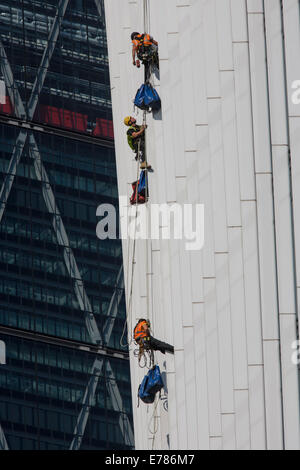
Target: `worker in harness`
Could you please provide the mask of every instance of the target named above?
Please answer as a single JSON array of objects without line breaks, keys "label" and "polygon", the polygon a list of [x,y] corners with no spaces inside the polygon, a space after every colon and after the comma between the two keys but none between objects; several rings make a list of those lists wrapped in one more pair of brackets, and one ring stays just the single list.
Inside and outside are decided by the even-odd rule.
[{"label": "worker in harness", "polygon": [[174,347],[167,343],[161,341],[151,336],[150,331],[150,324],[149,320],[143,319],[139,319],[139,320],[134,329],[134,339],[138,345],[142,348],[146,350],[150,349],[156,351],[158,350],[164,354],[167,352],[174,354]]},{"label": "worker in harness", "polygon": [[130,147],[136,154],[135,160],[139,159],[141,163],[140,168],[143,169],[148,168],[149,170],[152,166],[147,166],[145,152],[145,129],[148,127],[145,125],[140,125],[142,126],[136,124],[136,119],[131,116],[127,116],[124,120],[124,124],[129,127],[127,133],[127,137],[128,143]]},{"label": "worker in harness", "polygon": [[[133,32],[131,35],[132,45],[132,57],[134,66],[140,67],[140,59],[143,63],[147,63],[151,61],[159,68],[158,54],[158,42],[153,39],[150,35],[146,34],[141,34],[137,32]],[[136,61],[136,55],[138,59]]]}]

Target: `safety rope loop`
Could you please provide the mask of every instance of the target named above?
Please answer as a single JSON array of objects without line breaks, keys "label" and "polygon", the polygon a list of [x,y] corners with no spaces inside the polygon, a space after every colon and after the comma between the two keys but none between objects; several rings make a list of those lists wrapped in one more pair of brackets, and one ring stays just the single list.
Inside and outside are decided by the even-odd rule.
[{"label": "safety rope loop", "polygon": [[[155,436],[158,430],[158,415],[157,411],[158,405],[160,398],[160,392],[154,404],[154,407],[152,415],[149,422],[148,429],[149,433],[153,435],[153,445],[154,447],[154,442]],[[151,430],[150,426],[152,421],[153,419],[153,430]],[[153,447],[152,448],[153,450]]]}]

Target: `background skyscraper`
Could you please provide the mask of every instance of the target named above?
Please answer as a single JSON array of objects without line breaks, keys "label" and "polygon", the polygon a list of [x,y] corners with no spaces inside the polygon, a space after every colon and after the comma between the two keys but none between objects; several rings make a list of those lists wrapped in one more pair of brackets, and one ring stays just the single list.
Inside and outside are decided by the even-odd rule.
[{"label": "background skyscraper", "polygon": [[6,87],[6,103],[0,105],[0,204],[0,339],[6,342],[7,365],[0,366],[0,446],[12,449],[130,449],[133,443],[128,352],[119,345],[125,318],[121,243],[117,240],[100,241],[96,237],[96,207],[105,201],[117,205],[117,188],[103,1],[79,0],[5,0],[0,2],[0,43],[1,77]]}]

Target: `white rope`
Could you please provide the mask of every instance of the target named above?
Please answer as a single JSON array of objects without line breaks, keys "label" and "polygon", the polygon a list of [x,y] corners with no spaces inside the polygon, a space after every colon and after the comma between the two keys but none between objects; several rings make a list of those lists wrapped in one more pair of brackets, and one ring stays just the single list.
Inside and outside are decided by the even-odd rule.
[{"label": "white rope", "polygon": [[[158,405],[160,398],[160,392],[154,403],[154,405],[153,412],[148,425],[148,429],[149,433],[153,435],[153,437],[152,450],[153,450],[155,438],[155,436],[158,430],[158,416],[157,411]],[[153,419],[153,429],[152,431],[150,427]]]},{"label": "white rope", "polygon": [[[155,438],[156,434],[158,430],[158,417],[157,410],[160,394],[154,406],[153,413],[148,425],[149,432],[153,435],[152,448],[154,448]],[[146,278],[147,300],[147,318],[150,318],[150,293],[149,284],[150,280],[149,263],[149,252],[148,247],[149,241],[147,237],[146,246]],[[144,0],[143,4],[144,8],[143,12],[144,14],[144,34],[150,34],[150,24],[148,25],[149,18],[148,11],[148,0]],[[148,210],[148,172],[146,168],[146,205]],[[148,227],[152,226],[151,225],[151,218],[150,220],[151,212],[147,210],[147,223],[149,218],[149,222]],[[148,166],[147,158],[146,143],[146,132],[145,135],[145,155],[146,167]],[[143,116],[143,122],[146,127],[146,118],[148,112],[144,111]],[[153,296],[153,284],[151,278],[151,291]],[[151,422],[153,419],[153,432],[150,428]],[[152,259],[152,241],[150,244],[151,256]],[[156,363],[155,357],[153,354],[154,363]],[[151,273],[152,271],[152,261],[151,263]],[[153,301],[152,303],[152,310],[153,308]],[[153,316],[151,315],[151,321]]]},{"label": "white rope", "polygon": [[144,33],[146,34],[150,33],[148,31],[148,0],[144,0],[143,10],[144,22]]},{"label": "white rope", "polygon": [[[127,298],[129,297],[127,306],[126,311],[126,317],[124,323],[122,334],[120,340],[120,345],[124,347],[132,345],[131,333],[132,311],[132,300],[133,284],[135,261],[135,249],[136,243],[137,209],[138,202],[139,172],[139,165],[140,145],[141,141],[139,140],[138,144],[137,165],[137,169],[135,195],[136,199],[135,204],[135,225],[134,229],[133,250],[131,266],[131,277],[130,290],[127,294]],[[127,286],[129,286],[129,273],[130,241],[130,237],[128,243],[128,247],[127,260],[128,264],[127,271]],[[122,343],[125,333],[126,327],[126,323],[130,340],[127,338],[128,343],[124,344]]]}]

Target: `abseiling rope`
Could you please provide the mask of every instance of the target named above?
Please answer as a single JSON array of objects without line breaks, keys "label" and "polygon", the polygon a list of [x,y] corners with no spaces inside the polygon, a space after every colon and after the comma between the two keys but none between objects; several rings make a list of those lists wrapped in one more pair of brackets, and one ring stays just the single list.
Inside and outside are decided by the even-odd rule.
[{"label": "abseiling rope", "polygon": [[[133,284],[134,270],[135,260],[136,230],[137,209],[138,201],[138,183],[136,189],[136,205],[135,224],[134,233],[133,248],[131,276],[131,285],[129,293],[129,298],[127,308],[126,317],[120,341],[120,345],[124,347],[128,346],[132,343],[131,334],[131,329],[129,332],[129,328],[131,328],[132,316],[132,300]],[[147,30],[148,8],[148,1],[144,0],[143,10],[144,30],[145,34]],[[146,168],[145,173],[145,191],[146,203],[147,205],[148,193],[148,174]],[[139,179],[139,163],[140,145],[139,141],[138,148],[137,171],[137,176],[136,181],[140,180]],[[125,334],[126,324],[128,328],[129,338],[127,338],[127,344],[123,344],[122,341]],[[127,259],[128,265],[130,264],[129,260],[130,254],[130,237],[128,241]],[[145,133],[145,137],[144,152],[146,165],[147,167],[146,144],[146,131]],[[147,289],[147,316],[149,311],[148,306],[148,290],[147,269],[146,273]],[[143,113],[143,123],[146,127],[146,110]],[[127,271],[127,287],[129,284],[129,265]],[[147,253],[148,257],[148,245],[146,245]],[[128,299],[128,293],[127,296]]]},{"label": "abseiling rope", "polygon": [[[126,311],[126,317],[124,323],[122,334],[120,340],[120,345],[124,347],[128,346],[132,343],[131,334],[129,333],[130,340],[127,338],[128,343],[123,345],[122,341],[125,333],[127,323],[128,328],[128,332],[131,325],[132,317],[132,303],[133,281],[135,261],[134,259],[135,257],[135,253],[136,231],[137,209],[138,199],[138,191],[139,183],[136,184],[135,195],[136,199],[135,206],[135,225],[134,229],[133,250],[131,268],[131,285],[130,290],[128,295],[127,293],[127,299],[129,297],[127,306]],[[127,286],[129,286],[129,272],[130,242],[131,238],[129,236],[128,243],[128,249],[127,258],[128,262],[127,273]],[[139,162],[140,144],[139,140],[138,147],[137,172],[136,181],[139,181]]]},{"label": "abseiling rope", "polygon": [[144,28],[144,33],[147,34],[148,34],[148,30],[150,30],[150,28],[148,28],[148,19],[149,21],[148,12],[148,0],[143,0],[143,10]]},{"label": "abseiling rope", "polygon": [[[148,431],[153,435],[152,442],[152,451],[154,448],[156,434],[158,430],[158,414],[157,410],[159,402],[159,397],[155,403],[152,415],[148,423]],[[147,317],[149,320],[150,307],[149,302],[150,304],[149,279],[150,279],[149,266],[149,256],[148,243],[149,241],[147,237],[146,244],[146,277],[147,299]],[[144,34],[150,33],[150,23],[148,28],[149,17],[148,12],[148,0],[143,0],[144,11],[143,9],[144,17]],[[148,205],[148,171],[147,168],[145,173],[146,179],[146,208]],[[148,164],[147,160],[146,141],[146,130],[145,133],[145,154],[146,168]],[[147,211],[147,223],[150,217],[149,225],[146,227],[149,228],[151,223],[150,212]],[[143,122],[146,126],[146,116],[148,112],[144,111],[143,116]],[[151,431],[150,426],[153,419],[153,431]],[[150,239],[150,244],[151,254],[152,256],[152,243]],[[152,279],[151,282],[151,291],[153,287]],[[152,262],[151,264],[151,272],[152,270]]]},{"label": "abseiling rope", "polygon": [[[124,345],[122,343],[126,328],[126,323],[128,326],[128,331],[131,326],[132,318],[132,300],[135,258],[136,236],[136,222],[137,216],[138,194],[138,183],[136,186],[136,207],[135,222],[132,259],[131,268],[131,279],[128,303],[127,308],[126,317],[122,334],[120,341],[120,346],[129,346],[132,342],[130,330],[130,339],[128,340],[128,344]],[[148,199],[149,195],[148,188],[148,162],[147,157],[146,134],[147,111],[143,111],[143,124],[145,127],[144,150],[145,162],[146,168],[144,169],[145,173],[145,198],[146,210],[148,207]],[[159,397],[155,404],[153,412],[148,424],[148,430],[153,436],[152,445],[152,449],[154,448],[155,436],[158,430],[158,418],[157,409],[159,401]],[[149,281],[150,277],[149,268],[149,263],[148,236],[146,242],[146,279],[147,301],[147,317],[149,320],[150,306],[150,302]],[[149,20],[148,13],[148,0],[144,0],[143,5],[144,27],[144,33],[146,34],[149,29],[147,24]],[[128,262],[127,275],[127,285],[129,285],[129,273],[130,241],[129,237],[128,244],[128,254],[127,258]],[[137,182],[139,179],[139,165],[140,143],[139,141],[137,167]],[[151,432],[150,426],[152,419],[153,420],[154,428]],[[147,223],[150,213],[147,209]],[[151,242],[150,247],[152,256],[152,244]],[[151,227],[149,222],[147,228]],[[153,286],[151,281],[151,292]],[[152,269],[152,262],[151,264],[151,271]],[[153,297],[153,291],[152,293],[152,299]]]}]

